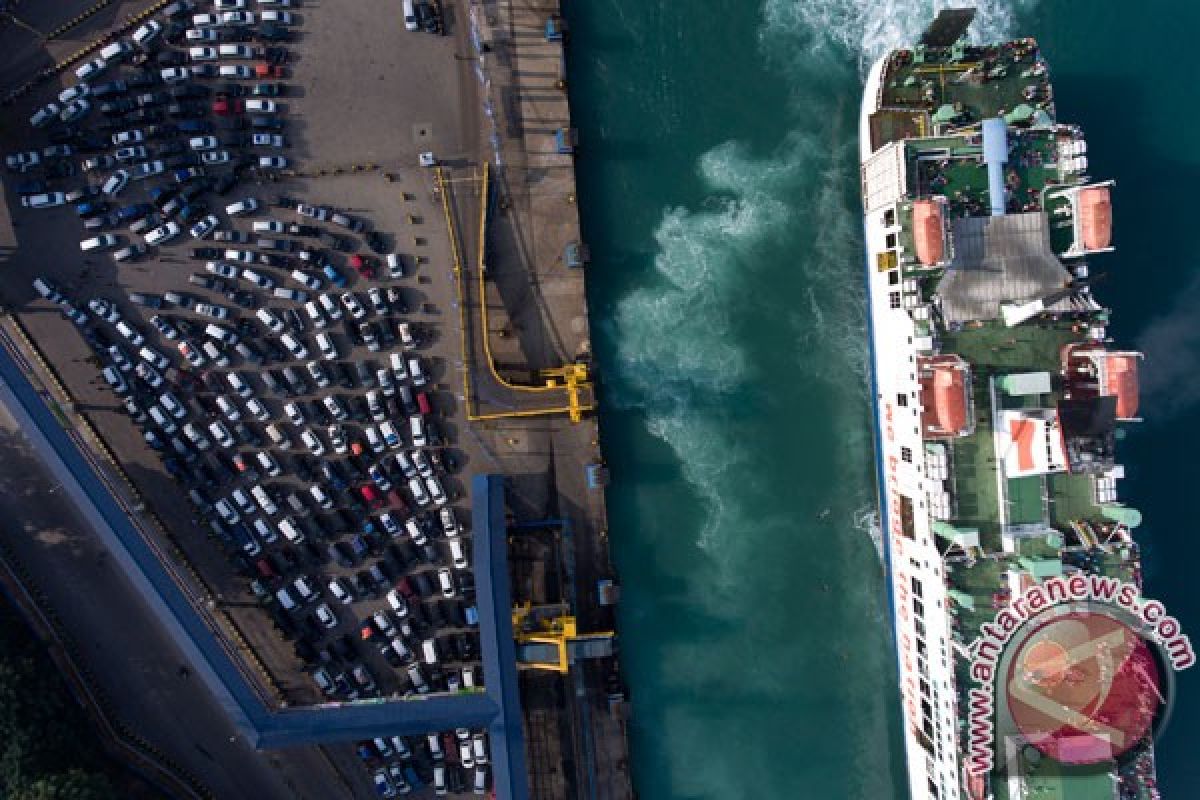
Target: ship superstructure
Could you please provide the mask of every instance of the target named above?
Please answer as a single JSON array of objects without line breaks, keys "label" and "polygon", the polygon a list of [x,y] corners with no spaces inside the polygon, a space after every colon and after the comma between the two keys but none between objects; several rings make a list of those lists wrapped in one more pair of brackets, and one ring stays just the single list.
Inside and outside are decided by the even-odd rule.
[{"label": "ship superstructure", "polygon": [[918,45],[886,54],[870,71],[863,103],[860,134],[880,492],[902,698],[910,791],[912,798],[1155,798],[1153,750],[1149,735],[1119,756],[1100,754],[1085,766],[1060,764],[1040,751],[998,736],[989,771],[971,770],[971,645],[996,614],[1030,587],[1053,578],[1097,574],[1140,585],[1139,552],[1131,534],[1141,515],[1119,501],[1120,467],[1113,447],[1123,426],[1137,422],[1139,353],[1114,346],[1105,330],[1110,313],[1091,292],[1088,258],[1112,250],[1111,182],[1091,179],[1082,130],[1058,121],[1047,64],[1031,38],[977,47],[960,38],[971,15],[952,12],[941,17]]}]

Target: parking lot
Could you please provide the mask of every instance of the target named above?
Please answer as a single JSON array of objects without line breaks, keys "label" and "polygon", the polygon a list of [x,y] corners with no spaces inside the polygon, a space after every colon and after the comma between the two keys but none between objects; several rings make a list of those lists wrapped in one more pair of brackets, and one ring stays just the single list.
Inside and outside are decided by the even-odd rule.
[{"label": "parking lot", "polygon": [[[231,14],[280,12],[270,25],[234,16],[226,24],[209,2],[154,18],[151,26],[119,41],[82,81],[71,73],[17,105],[4,137],[4,155],[15,155],[4,181],[11,219],[0,220],[17,249],[0,255],[8,274],[1,293],[174,536],[292,705],[473,689],[481,680],[469,558],[471,522],[464,473],[481,454],[462,429],[461,399],[455,395],[458,344],[446,232],[428,170],[418,166],[419,152],[455,159],[474,148],[474,115],[454,37],[406,31],[398,2],[366,1],[287,8],[261,3]],[[479,732],[447,731],[430,736],[362,743],[356,749],[380,791],[425,784],[471,789],[487,780],[487,743]],[[216,25],[195,14],[218,14]]]}]

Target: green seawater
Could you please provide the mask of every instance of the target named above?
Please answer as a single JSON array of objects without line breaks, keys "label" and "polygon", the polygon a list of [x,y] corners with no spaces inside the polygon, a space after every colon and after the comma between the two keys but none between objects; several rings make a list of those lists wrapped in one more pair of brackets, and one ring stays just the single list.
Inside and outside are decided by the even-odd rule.
[{"label": "green seawater", "polygon": [[[604,380],[603,444],[615,479],[609,493],[612,543],[624,590],[620,612],[622,663],[632,694],[631,746],[636,790],[642,799],[823,798],[876,800],[906,796],[896,674],[881,557],[876,543],[858,189],[857,122],[862,76],[873,57],[916,38],[940,4],[930,0],[577,0],[569,3],[569,78],[581,149],[578,165],[596,349]],[[1200,476],[1189,455],[1200,450],[1200,268],[1188,242],[1188,188],[1199,170],[1193,32],[1200,29],[1200,6],[1176,0],[1137,5],[1117,0],[1014,2],[987,0],[973,28],[976,40],[1028,34],[1039,38],[1052,69],[1061,118],[1086,128],[1093,175],[1116,178],[1116,253],[1092,264],[1106,275],[1095,291],[1115,307],[1117,341],[1146,350],[1141,424],[1121,444],[1129,475],[1120,488],[1126,501],[1143,509],[1148,592],[1200,632],[1200,600],[1192,590],[1191,487]],[[1180,674],[1172,722],[1160,742],[1160,782],[1169,798],[1200,798],[1200,767],[1188,756],[1200,736],[1200,686],[1192,673]]]}]

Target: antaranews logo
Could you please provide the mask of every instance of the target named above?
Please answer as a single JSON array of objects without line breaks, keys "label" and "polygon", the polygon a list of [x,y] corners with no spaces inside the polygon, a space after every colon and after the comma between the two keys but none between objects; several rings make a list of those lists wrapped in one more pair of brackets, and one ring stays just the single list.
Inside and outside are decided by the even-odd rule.
[{"label": "antaranews logo", "polygon": [[996,614],[993,622],[984,624],[972,646],[971,677],[977,685],[969,690],[969,745],[965,768],[968,773],[981,776],[993,770],[997,721],[1045,754],[1065,764],[1089,764],[1118,758],[1140,742],[1169,708],[1170,672],[1191,668],[1196,659],[1187,635],[1159,601],[1142,598],[1136,586],[1107,576],[1075,575],[1066,578],[1056,577],[1032,587]]}]

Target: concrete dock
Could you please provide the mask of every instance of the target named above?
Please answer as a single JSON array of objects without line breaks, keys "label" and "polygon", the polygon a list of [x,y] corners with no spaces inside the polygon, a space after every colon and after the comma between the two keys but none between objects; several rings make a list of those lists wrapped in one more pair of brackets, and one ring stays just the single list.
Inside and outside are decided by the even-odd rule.
[{"label": "concrete dock", "polygon": [[[298,174],[270,189],[369,213],[419,259],[414,291],[427,326],[438,329],[433,358],[436,386],[459,402],[438,412],[470,472],[505,473],[514,570],[513,602],[563,604],[577,620],[580,634],[613,631],[614,611],[601,601],[599,581],[616,579],[609,559],[602,475],[599,442],[584,267],[567,265],[581,249],[573,157],[558,146],[571,127],[563,42],[546,40],[546,24],[559,7],[516,0],[445,4],[450,36],[413,38],[395,49],[396,3],[364,0],[351,14],[318,5],[301,9],[306,19],[292,81],[302,89],[292,116]],[[296,707],[319,699],[287,643],[281,640],[141,437],[121,408],[98,382],[90,351],[56,312],[31,302],[30,278],[42,273],[81,298],[120,289],[156,292],[179,287],[184,260],[122,268],[95,261],[81,269],[74,220],[15,210],[0,214],[0,259],[10,277],[0,295],[31,336],[61,385],[63,409],[86,419],[181,550],[188,595],[211,595],[235,645],[254,651],[247,659],[264,695]],[[577,661],[567,673],[523,670],[521,684],[531,798],[632,798],[625,731],[626,711],[615,657]],[[323,796],[367,796],[370,786],[349,747],[281,751],[262,766],[261,797],[304,796],[269,785],[309,786]],[[0,91],[74,52],[80,45],[152,4],[127,0],[111,3],[70,33],[47,42],[29,43],[15,27],[0,29],[12,67]],[[163,748],[192,780],[225,787],[225,771],[214,771],[186,735],[166,736],[163,721],[146,714],[134,720],[139,737],[170,740]],[[29,110],[55,83],[7,108],[0,137],[6,153],[23,147]],[[16,11],[45,31],[62,21],[42,5],[22,2]],[[43,576],[54,575],[54,550],[43,547],[26,555]],[[111,673],[103,687],[121,710],[127,688]],[[441,161],[437,173],[416,168],[416,153],[430,150]],[[388,19],[390,27],[369,30],[365,18]],[[238,758],[254,759],[237,743]],[[454,489],[466,496],[466,477]]]}]

